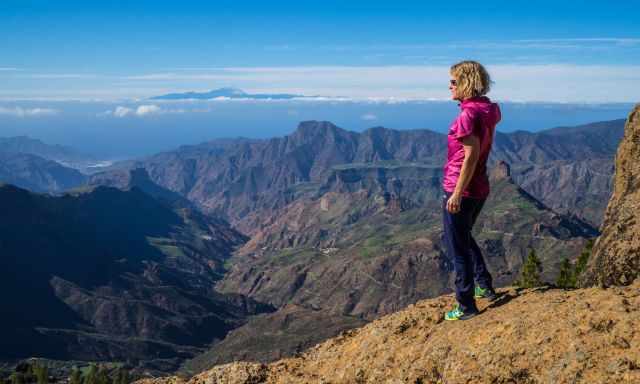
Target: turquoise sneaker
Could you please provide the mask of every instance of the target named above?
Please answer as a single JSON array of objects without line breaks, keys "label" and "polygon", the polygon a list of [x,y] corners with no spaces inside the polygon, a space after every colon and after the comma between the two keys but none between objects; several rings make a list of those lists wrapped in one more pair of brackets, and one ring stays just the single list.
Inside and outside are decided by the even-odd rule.
[{"label": "turquoise sneaker", "polygon": [[485,298],[489,300],[489,301],[493,301],[497,299],[497,295],[494,290],[490,289],[484,289],[478,286],[475,286],[474,294],[474,298],[478,299],[483,298]]},{"label": "turquoise sneaker", "polygon": [[468,312],[466,313],[461,310],[458,304],[456,304],[453,310],[446,312],[445,317],[444,315],[445,320],[449,321],[462,320],[466,320],[476,316],[479,312],[478,311],[472,312]]}]

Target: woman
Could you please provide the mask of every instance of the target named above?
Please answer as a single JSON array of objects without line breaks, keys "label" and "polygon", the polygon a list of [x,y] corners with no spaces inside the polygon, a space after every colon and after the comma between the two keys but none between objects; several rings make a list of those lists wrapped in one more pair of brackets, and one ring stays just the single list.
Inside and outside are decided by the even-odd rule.
[{"label": "woman", "polygon": [[[493,289],[491,276],[486,267],[480,249],[471,234],[472,228],[490,191],[486,167],[486,163],[490,153],[496,125],[501,119],[499,106],[486,97],[491,85],[490,76],[482,65],[474,61],[463,61],[452,66],[450,70],[451,79],[449,87],[452,99],[460,101],[460,113],[450,127],[448,135],[448,156],[444,168],[443,187],[445,194],[443,198],[443,214],[444,238],[449,257],[453,260],[456,276],[455,280],[457,307],[445,314],[445,320],[464,320],[473,317],[479,313],[474,298],[487,298],[494,301],[496,295]],[[474,287],[474,280],[479,285]]]}]

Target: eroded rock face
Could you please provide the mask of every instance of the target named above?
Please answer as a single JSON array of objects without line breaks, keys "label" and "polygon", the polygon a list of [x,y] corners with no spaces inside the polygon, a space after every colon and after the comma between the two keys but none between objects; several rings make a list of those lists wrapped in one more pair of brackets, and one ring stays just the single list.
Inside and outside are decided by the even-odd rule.
[{"label": "eroded rock face", "polygon": [[[417,172],[404,177],[394,172],[399,197],[409,199],[422,193],[424,202],[414,200],[406,210],[398,210],[394,200],[378,194],[368,194],[370,189],[384,189],[388,185],[372,175],[369,168],[362,173],[351,171],[353,183],[343,182],[340,191],[323,194],[325,211],[321,200],[298,200],[272,216],[273,220],[266,225],[230,259],[231,268],[217,285],[218,291],[226,293],[239,293],[278,307],[293,303],[341,316],[354,316],[371,319],[397,311],[418,300],[450,292],[453,268],[442,247],[441,202],[435,195],[440,186],[428,190],[429,177],[416,179]],[[529,249],[535,249],[543,264],[542,280],[552,282],[556,280],[562,259],[574,260],[588,239],[596,235],[595,229],[571,218],[553,212],[522,190],[507,177],[506,165],[501,165],[496,173],[502,175],[502,180],[493,179],[491,195],[475,227],[475,235],[497,287],[510,285],[518,276]],[[359,187],[363,184],[369,185],[368,189]]]},{"label": "eroded rock face", "polygon": [[593,254],[581,283],[585,285],[627,285],[640,275],[640,108],[640,104],[633,109],[626,122],[624,137],[619,147],[616,158],[616,167],[614,181],[614,190],[606,211],[602,234],[594,245]]}]

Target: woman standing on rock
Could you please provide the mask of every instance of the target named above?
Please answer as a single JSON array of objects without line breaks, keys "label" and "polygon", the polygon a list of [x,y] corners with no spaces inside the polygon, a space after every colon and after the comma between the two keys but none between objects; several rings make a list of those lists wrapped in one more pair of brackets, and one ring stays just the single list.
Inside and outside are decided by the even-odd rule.
[{"label": "woman standing on rock", "polygon": [[482,208],[490,190],[486,167],[494,136],[495,128],[501,117],[499,106],[484,95],[489,91],[491,82],[489,74],[482,65],[474,61],[463,61],[452,66],[450,70],[451,79],[449,87],[452,99],[459,101],[460,112],[450,127],[448,134],[448,153],[443,175],[443,215],[444,237],[448,255],[454,264],[456,276],[455,281],[457,306],[445,314],[445,320],[466,320],[479,313],[474,298],[486,298],[493,301],[496,297],[492,284],[492,279],[486,267],[481,251],[471,233],[472,228]]}]

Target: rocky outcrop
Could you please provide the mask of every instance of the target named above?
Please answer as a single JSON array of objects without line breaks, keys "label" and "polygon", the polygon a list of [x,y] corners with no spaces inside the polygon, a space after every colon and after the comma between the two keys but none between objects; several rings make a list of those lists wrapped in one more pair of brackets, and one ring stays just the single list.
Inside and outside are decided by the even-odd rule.
[{"label": "rocky outcrop", "polygon": [[628,118],[626,123],[624,137],[617,151],[615,166],[614,190],[606,211],[602,234],[596,242],[593,249],[592,256],[582,280],[582,285],[625,285],[629,284],[640,275],[640,105],[637,105]]},{"label": "rocky outcrop", "polygon": [[500,160],[494,167],[491,171],[489,176],[490,180],[494,181],[498,181],[512,178],[511,177],[511,167],[506,161]]},{"label": "rocky outcrop", "polygon": [[238,384],[261,383],[270,384],[301,383],[450,383],[640,383],[640,298],[640,281],[628,287],[604,289],[594,288],[570,291],[548,289],[524,290],[509,288],[499,290],[500,298],[492,304],[480,301],[481,315],[467,321],[443,322],[443,313],[453,305],[454,297],[447,296],[421,301],[401,311],[374,321],[364,327],[345,332],[294,357],[267,364],[238,362],[217,366],[189,379],[165,378],[140,380],[138,384]]}]

